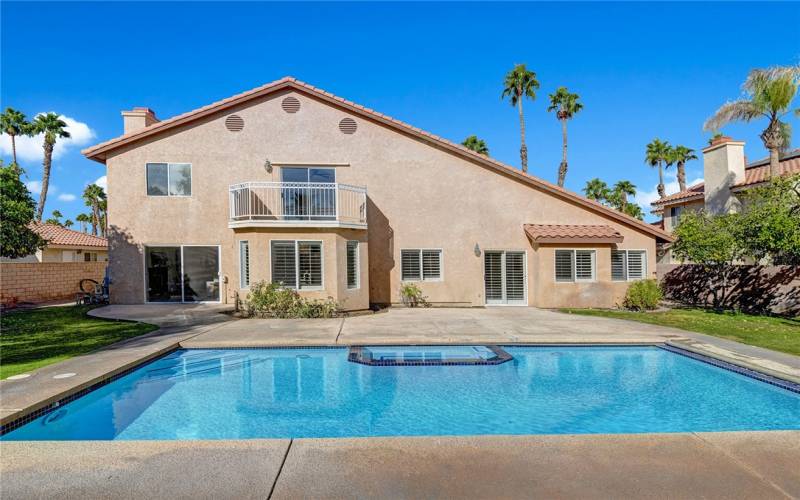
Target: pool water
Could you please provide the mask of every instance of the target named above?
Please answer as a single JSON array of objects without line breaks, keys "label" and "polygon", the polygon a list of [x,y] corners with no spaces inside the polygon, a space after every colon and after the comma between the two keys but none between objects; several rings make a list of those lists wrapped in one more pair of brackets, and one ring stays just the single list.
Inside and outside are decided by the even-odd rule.
[{"label": "pool water", "polygon": [[655,347],[503,347],[514,359],[497,365],[445,366],[369,366],[348,361],[347,348],[301,349],[178,350],[5,435],[4,440],[65,440],[212,439],[503,434],[619,433],[800,429],[800,394]]}]

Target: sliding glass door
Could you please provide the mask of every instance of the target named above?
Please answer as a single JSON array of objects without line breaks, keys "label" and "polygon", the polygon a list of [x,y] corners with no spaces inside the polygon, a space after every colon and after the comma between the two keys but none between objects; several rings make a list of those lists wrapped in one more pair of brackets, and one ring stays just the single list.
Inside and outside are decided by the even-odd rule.
[{"label": "sliding glass door", "polygon": [[310,168],[282,167],[281,172],[281,179],[284,184],[282,191],[284,217],[288,219],[303,220],[316,220],[333,219],[336,215],[336,173],[334,168]]},{"label": "sliding glass door", "polygon": [[525,273],[525,252],[499,251],[485,251],[484,256],[484,263],[485,295],[487,304],[508,305],[527,305]]},{"label": "sliding glass door", "polygon": [[219,246],[166,246],[164,247],[146,247],[145,252],[146,278],[146,298],[148,302],[218,302],[220,298],[220,263]]}]

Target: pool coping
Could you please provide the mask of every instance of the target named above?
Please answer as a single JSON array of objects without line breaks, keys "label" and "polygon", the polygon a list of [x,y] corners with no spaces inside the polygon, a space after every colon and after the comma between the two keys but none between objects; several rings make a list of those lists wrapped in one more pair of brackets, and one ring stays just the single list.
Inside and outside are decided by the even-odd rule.
[{"label": "pool coping", "polygon": [[[347,349],[372,345],[379,345],[383,347],[469,345],[488,345],[484,343],[469,342],[465,343],[417,343],[363,344],[343,345],[339,344],[251,346],[237,347],[233,346],[219,347],[182,347],[183,340],[158,350],[59,394],[4,417],[0,422],[0,437],[79,398],[129,374],[157,358],[165,356],[177,350],[265,350],[288,349]],[[692,349],[682,343],[666,341],[666,342],[628,343],[545,343],[506,342],[494,344],[503,347],[539,347],[543,348],[564,347],[655,347],[727,370],[795,393],[800,394],[800,382],[792,380],[784,374],[774,374],[761,367],[757,369],[740,360],[730,360],[704,352],[700,349]]]}]

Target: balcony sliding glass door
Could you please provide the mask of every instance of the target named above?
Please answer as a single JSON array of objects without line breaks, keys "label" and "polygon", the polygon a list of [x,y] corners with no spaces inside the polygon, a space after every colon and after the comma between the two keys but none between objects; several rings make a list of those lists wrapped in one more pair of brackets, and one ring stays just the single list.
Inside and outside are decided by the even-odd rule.
[{"label": "balcony sliding glass door", "polygon": [[283,212],[286,219],[299,220],[323,220],[327,219],[336,220],[336,190],[335,185],[336,181],[335,168],[289,168],[285,167],[280,169],[282,183],[287,183],[282,189]]},{"label": "balcony sliding glass door", "polygon": [[215,246],[186,246],[145,247],[146,283],[147,302],[218,302],[220,298],[220,264],[219,247]]}]

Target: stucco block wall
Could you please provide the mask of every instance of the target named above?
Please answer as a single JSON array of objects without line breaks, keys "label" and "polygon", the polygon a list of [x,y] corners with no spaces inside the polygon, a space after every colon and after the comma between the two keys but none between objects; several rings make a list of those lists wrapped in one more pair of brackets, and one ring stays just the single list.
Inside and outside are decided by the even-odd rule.
[{"label": "stucco block wall", "polygon": [[[294,90],[277,93],[121,148],[107,159],[111,250],[111,272],[115,283],[112,300],[123,304],[143,301],[142,245],[197,244],[222,245],[222,273],[229,278],[227,298],[238,283],[238,242],[242,232],[228,228],[228,185],[251,181],[281,181],[280,163],[336,164],[337,182],[367,186],[368,254],[368,272],[362,273],[362,289],[368,289],[370,303],[400,303],[400,253],[402,249],[442,248],[443,281],[419,283],[429,301],[439,304],[478,306],[484,305],[483,249],[528,251],[529,305],[567,306],[570,296],[586,296],[586,304],[613,306],[615,296],[602,287],[557,284],[531,273],[549,267],[548,256],[539,257],[522,229],[524,224],[610,224],[625,237],[619,248],[645,249],[655,270],[655,239],[636,225],[623,223],[595,211],[464,158],[460,158],[420,140],[329,105],[309,95]],[[146,197],[145,165],[149,162],[192,163],[192,195],[188,197]],[[268,261],[268,238],[264,237],[251,247],[253,272]],[[228,132],[223,121],[231,112],[241,116],[245,124],[241,132]],[[281,100],[292,93],[302,104],[298,113],[288,114],[281,109]],[[337,123],[349,115],[359,124],[356,134],[341,134]],[[564,303],[545,300],[557,291]],[[263,167],[267,159],[277,166],[270,173]],[[364,297],[357,293],[350,303],[362,305]],[[277,235],[286,229],[264,229],[263,233]],[[348,297],[352,292],[335,290],[335,296]],[[539,168],[534,159],[530,170],[536,175]]]},{"label": "stucco block wall", "polygon": [[93,279],[99,283],[104,280],[106,262],[55,262],[53,263],[3,263],[0,267],[0,298],[4,303],[10,300],[15,300],[19,302],[41,302],[62,299],[74,299],[75,295],[79,290],[79,282],[83,279]]}]

